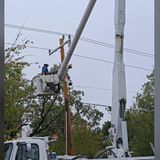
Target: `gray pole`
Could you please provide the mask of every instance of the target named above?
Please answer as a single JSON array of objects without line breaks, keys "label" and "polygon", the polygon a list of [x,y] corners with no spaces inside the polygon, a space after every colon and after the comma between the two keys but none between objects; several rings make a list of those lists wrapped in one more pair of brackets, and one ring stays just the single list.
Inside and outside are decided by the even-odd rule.
[{"label": "gray pole", "polygon": [[89,17],[94,6],[96,2],[96,0],[90,0],[90,1],[87,7],[80,23],[77,29],[74,37],[69,48],[68,53],[67,53],[65,58],[62,64],[61,68],[60,68],[58,73],[60,80],[62,79],[63,75],[64,74],[66,70],[66,66],[67,66],[70,60],[76,46],[81,35],[84,28]]},{"label": "gray pole", "polygon": [[0,0],[0,160],[4,160],[4,0]]},{"label": "gray pole", "polygon": [[155,34],[155,53],[155,105],[154,103],[155,107],[155,126],[154,124],[155,128],[155,160],[160,160],[160,0],[155,0]]}]

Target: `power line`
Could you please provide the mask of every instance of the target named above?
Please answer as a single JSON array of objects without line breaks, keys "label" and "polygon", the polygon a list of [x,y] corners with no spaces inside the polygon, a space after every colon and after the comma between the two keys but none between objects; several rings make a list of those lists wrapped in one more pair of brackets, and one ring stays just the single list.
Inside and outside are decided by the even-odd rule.
[{"label": "power line", "polygon": [[[95,103],[83,102],[82,103],[82,104],[87,105],[91,106],[90,107],[94,106],[98,107],[102,107],[106,109],[107,107],[109,112],[110,111],[112,110],[112,106],[111,105],[107,105]],[[144,109],[140,109],[136,108],[138,109],[132,108],[127,108],[125,109],[127,113],[127,111],[133,111],[131,112],[135,111],[133,112],[138,112],[141,113],[139,112],[144,113],[154,113],[152,111],[148,111]]]},{"label": "power line", "polygon": [[[101,107],[107,109],[109,109],[107,110],[111,112],[112,108],[112,106],[110,105],[106,105],[97,103],[83,102],[82,103],[82,104],[87,105],[89,105],[91,108],[92,106]],[[124,110],[129,111],[133,111],[140,112],[140,110],[131,108],[127,108]],[[151,112],[143,110],[142,109],[143,113],[151,113]]]},{"label": "power line", "polygon": [[[81,88],[88,89],[97,90],[108,91],[112,91],[112,89],[103,88],[91,87],[87,86],[73,85],[73,87]],[[136,91],[126,91],[129,93],[134,93],[134,94],[138,92]]]},{"label": "power line", "polygon": [[100,59],[87,56],[85,56],[77,54],[72,54],[75,56],[82,58],[93,60],[102,62],[107,63],[113,64],[113,62],[105,60]]},{"label": "power line", "polygon": [[[96,103],[84,102],[82,102],[82,104],[87,105],[93,106],[106,108],[111,109],[113,107],[110,105],[108,105]],[[126,109],[126,111],[132,110],[130,109]]]},{"label": "power line", "polygon": [[[114,64],[114,62],[100,59],[86,56],[75,54],[73,55],[75,56],[88,59],[93,60],[94,60],[106,63]],[[141,67],[129,65],[125,65],[126,67],[131,68],[139,69],[148,71],[152,71],[152,69]]]},{"label": "power line", "polygon": [[98,90],[111,91],[112,91],[112,89],[100,88],[94,87],[82,86],[77,85],[73,85],[73,87],[82,88],[91,89]]},{"label": "power line", "polygon": [[[34,46],[26,45],[27,48],[30,48],[43,50],[49,51],[49,49],[47,48]],[[10,45],[12,45],[14,43],[10,43],[6,42],[5,44]],[[15,44],[15,45],[19,45],[17,44]]]},{"label": "power line", "polygon": [[112,106],[102,104],[92,103],[82,102],[82,104],[87,105],[98,106],[108,108]]},{"label": "power line", "polygon": [[[73,56],[76,56],[82,58],[93,60],[106,63],[113,64],[114,64],[114,62],[106,60],[104,60],[100,59],[87,56],[85,56],[77,54],[73,54]],[[125,65],[126,67],[131,68],[144,70],[148,71],[152,71],[152,69],[141,67],[129,65]],[[36,49],[44,50],[49,51],[49,48],[39,47],[26,45],[26,47]],[[12,43],[6,43],[4,44],[11,45],[12,45]]]},{"label": "power line", "polygon": [[[72,38],[75,35],[71,34],[65,33],[53,31],[45,30],[37,28],[21,26],[10,24],[5,24],[5,27],[18,29],[20,28],[24,30],[32,31],[37,32],[49,34],[60,35],[64,35],[66,36],[71,35]],[[111,44],[95,40],[83,37],[81,37],[80,40],[90,43],[97,45],[103,46],[105,47],[114,48],[115,46]],[[134,54],[147,57],[150,58],[154,58],[153,54],[152,54],[145,52],[132,49],[126,48],[124,48],[124,51]]]}]

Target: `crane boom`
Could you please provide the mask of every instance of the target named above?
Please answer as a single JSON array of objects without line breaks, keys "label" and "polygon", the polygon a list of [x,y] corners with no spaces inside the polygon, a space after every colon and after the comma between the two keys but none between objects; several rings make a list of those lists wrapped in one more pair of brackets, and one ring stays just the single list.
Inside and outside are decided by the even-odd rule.
[{"label": "crane boom", "polygon": [[[65,58],[57,73],[45,75],[39,74],[33,78],[32,83],[33,81],[34,95],[36,96],[53,95],[58,93],[60,89],[60,83],[63,79],[66,73],[67,69],[67,67],[73,54],[75,48],[79,40],[85,26],[93,8],[97,0],[90,0],[82,18],[74,36],[74,37],[69,48]],[[57,50],[64,45],[63,43],[63,45],[55,49]],[[50,53],[49,52],[50,56],[55,50]]]},{"label": "crane boom", "polygon": [[115,42],[114,61],[112,87],[112,109],[111,124],[111,128],[109,129],[110,137],[112,142],[113,148],[112,152],[113,151],[116,156],[114,157],[124,157],[128,155],[128,140],[127,127],[125,119],[126,99],[126,87],[125,70],[125,66],[123,60],[123,42],[124,36],[125,16],[125,0],[115,0],[115,15],[114,19],[115,29]]},{"label": "crane boom", "polygon": [[90,15],[93,8],[96,2],[96,0],[90,0],[90,1],[81,20],[79,25],[77,29],[74,37],[72,41],[68,51],[64,60],[58,72],[59,77],[60,81],[63,77],[63,75],[64,75],[68,64],[71,58],[75,48],[78,42],[84,28]]}]

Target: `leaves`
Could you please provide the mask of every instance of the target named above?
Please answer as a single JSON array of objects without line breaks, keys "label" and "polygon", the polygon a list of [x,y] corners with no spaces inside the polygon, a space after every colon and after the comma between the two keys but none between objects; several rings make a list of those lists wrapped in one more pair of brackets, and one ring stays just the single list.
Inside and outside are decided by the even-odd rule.
[{"label": "leaves", "polygon": [[85,155],[87,155],[88,158],[93,158],[93,157],[96,153],[98,150],[102,149],[102,138],[100,132],[96,132],[89,127],[86,122],[78,117],[77,117],[74,124],[73,130],[74,142],[74,146],[76,154]]},{"label": "leaves", "polygon": [[23,59],[21,58],[16,57],[19,55],[21,49],[22,49],[18,44],[16,47],[16,45],[12,48],[10,48],[6,49],[5,54],[5,62],[4,71],[5,75],[4,79],[5,85],[5,127],[7,135],[14,137],[16,134],[21,128],[23,114],[25,111],[25,106],[27,105],[27,101],[26,97],[31,93],[32,89],[30,85],[29,81],[24,78],[23,69],[30,65],[26,62],[21,60]]},{"label": "leaves", "polygon": [[147,77],[149,81],[145,83],[142,87],[141,93],[138,93],[136,97],[135,98],[135,102],[129,111],[127,112],[126,117],[128,125],[129,139],[130,150],[132,151],[134,156],[146,156],[153,155],[153,153],[150,146],[150,142],[154,142],[154,71],[153,73],[147,76]]}]

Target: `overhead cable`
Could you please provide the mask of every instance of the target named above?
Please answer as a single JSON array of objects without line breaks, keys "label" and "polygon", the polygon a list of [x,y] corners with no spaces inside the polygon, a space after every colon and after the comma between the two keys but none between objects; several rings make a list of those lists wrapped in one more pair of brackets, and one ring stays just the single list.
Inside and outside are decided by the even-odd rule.
[{"label": "overhead cable", "polygon": [[[71,37],[74,37],[74,35],[72,34],[60,32],[46,30],[37,28],[29,27],[22,26],[10,24],[5,24],[5,27],[10,28],[20,29],[20,28],[24,30],[32,31],[37,32],[49,34],[59,35],[62,36],[60,35],[64,35],[66,36],[71,35]],[[83,37],[81,37],[80,40],[90,43],[97,45],[103,46],[105,47],[114,48],[114,45],[108,43],[95,40]],[[153,54],[152,54],[145,52],[136,50],[127,48],[124,48],[124,51],[134,54],[147,57],[152,58],[154,58]]]},{"label": "overhead cable", "polygon": [[[106,63],[113,64],[114,64],[114,62],[106,60],[95,58],[87,56],[77,54],[73,54],[73,56],[74,56],[87,59],[93,60]],[[125,65],[126,67],[131,68],[140,69],[141,70],[152,71],[152,69],[142,67],[130,65]],[[47,48],[32,46],[26,45],[26,47],[36,49],[46,50],[49,51],[49,48]],[[11,45],[12,45],[12,43],[6,43],[4,44]]]}]

